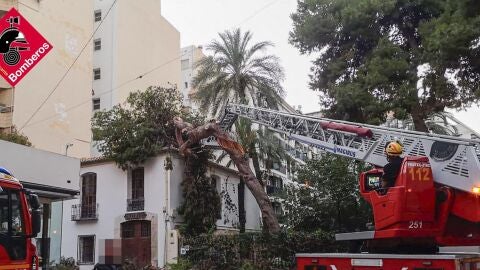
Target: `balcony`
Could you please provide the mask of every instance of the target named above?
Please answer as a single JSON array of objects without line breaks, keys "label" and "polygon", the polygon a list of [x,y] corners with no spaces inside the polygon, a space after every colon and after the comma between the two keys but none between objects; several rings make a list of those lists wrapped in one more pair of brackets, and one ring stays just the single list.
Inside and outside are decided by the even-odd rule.
[{"label": "balcony", "polygon": [[144,209],[145,202],[144,198],[139,198],[141,199],[127,199],[127,212],[139,211],[143,211]]},{"label": "balcony", "polygon": [[267,195],[273,195],[281,193],[283,189],[282,187],[267,185],[266,187],[266,191]]},{"label": "balcony", "polygon": [[0,107],[0,128],[8,128],[12,127],[13,123],[13,107]]},{"label": "balcony", "polygon": [[71,218],[72,221],[97,220],[98,220],[98,204],[91,205],[79,204],[75,204],[77,205],[72,205]]},{"label": "balcony", "polygon": [[287,172],[287,167],[285,165],[278,162],[275,162],[267,161],[266,168],[270,170],[275,170],[280,173],[285,175]]}]

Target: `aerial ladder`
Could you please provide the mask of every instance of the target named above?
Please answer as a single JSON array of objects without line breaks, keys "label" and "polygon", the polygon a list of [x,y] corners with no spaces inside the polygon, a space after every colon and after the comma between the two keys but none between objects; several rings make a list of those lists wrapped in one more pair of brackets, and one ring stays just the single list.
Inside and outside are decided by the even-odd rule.
[{"label": "aerial ladder", "polygon": [[[360,255],[344,254],[339,256],[349,260],[351,269],[355,260],[367,260],[365,264],[378,264],[379,260],[388,264],[388,254],[437,254],[438,247],[480,246],[480,140],[391,128],[323,118],[319,118],[238,104],[228,104],[223,115],[218,123],[222,129],[229,130],[239,116],[284,135],[290,139],[330,153],[370,163],[377,168],[361,174],[359,182],[361,196],[372,206],[374,218],[374,229],[370,231],[336,234],[337,240],[362,242],[370,254],[366,259]],[[387,162],[384,149],[387,143],[393,140],[399,140],[404,146],[404,160],[394,186],[384,190],[379,187],[383,167]],[[306,255],[298,259],[305,258],[316,262],[312,267],[318,266],[323,259],[327,264],[333,260],[319,256]],[[468,257],[470,262],[478,260],[478,269],[480,269],[480,258],[479,254]],[[424,268],[419,269],[464,269],[462,268]],[[297,269],[337,269],[335,268],[302,268]],[[458,254],[452,257],[458,265]],[[374,266],[360,269],[380,269]],[[385,255],[375,257],[372,252]],[[404,255],[407,260],[413,256]]]}]

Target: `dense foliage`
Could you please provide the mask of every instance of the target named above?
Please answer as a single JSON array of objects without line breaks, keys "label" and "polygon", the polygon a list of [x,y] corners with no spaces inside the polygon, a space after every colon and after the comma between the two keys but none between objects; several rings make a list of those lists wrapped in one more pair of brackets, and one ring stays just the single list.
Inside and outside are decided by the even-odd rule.
[{"label": "dense foliage", "polygon": [[71,257],[67,258],[66,258],[62,256],[60,259],[59,263],[51,262],[49,267],[48,268],[48,269],[57,270],[78,270],[79,268],[76,263],[74,258]]},{"label": "dense foliage", "polygon": [[322,104],[327,110],[329,117],[377,124],[384,122],[385,112],[390,110],[394,111],[397,118],[402,119],[410,114],[417,130],[427,131],[424,121],[430,114],[443,111],[446,107],[453,108],[463,108],[480,99],[480,2],[473,0],[389,0],[383,1],[361,0],[352,1],[344,0],[299,0],[297,10],[292,16],[294,26],[290,40],[302,53],[319,53],[314,63],[310,87],[322,93]]},{"label": "dense foliage", "polygon": [[3,140],[27,146],[32,146],[32,144],[29,140],[28,137],[23,134],[19,132],[14,128],[13,129],[11,132],[0,132],[0,140]]},{"label": "dense foliage", "polygon": [[372,215],[369,206],[360,196],[358,188],[358,179],[361,172],[366,171],[368,167],[363,163],[347,158],[330,154],[325,154],[319,159],[309,160],[306,165],[300,168],[298,172],[298,183],[287,186],[284,204],[286,214],[283,221],[284,225],[290,230],[295,231],[312,232],[321,231],[333,234],[339,232],[350,232],[354,231],[365,230],[366,223],[371,222]]},{"label": "dense foliage", "polygon": [[220,197],[216,188],[215,182],[212,182],[212,178],[206,176],[208,161],[211,155],[210,151],[202,151],[197,153],[197,158],[190,157],[186,158],[186,166],[185,177],[182,182],[182,194],[184,199],[178,213],[184,217],[184,222],[181,226],[180,230],[183,235],[198,235],[204,233],[213,233],[216,228],[216,221],[221,218],[221,206]]},{"label": "dense foliage", "polygon": [[245,104],[252,103],[257,106],[275,107],[279,101],[280,97],[283,93],[283,89],[281,83],[284,77],[283,71],[276,56],[265,54],[265,50],[274,45],[267,41],[251,44],[252,34],[248,31],[242,33],[240,29],[236,29],[232,31],[227,31],[219,34],[219,39],[213,41],[207,45],[206,49],[213,54],[200,60],[198,64],[198,71],[193,80],[193,87],[198,90],[193,97],[199,104],[200,108],[205,114],[218,115],[227,102],[233,102]]},{"label": "dense foliage", "polygon": [[189,248],[185,255],[180,257],[180,264],[187,268],[171,268],[186,270],[186,269],[211,270],[216,269],[220,270],[241,269],[293,269],[295,262],[295,254],[305,252],[335,252],[346,251],[346,247],[335,242],[328,234],[321,233],[287,232],[276,234],[251,233],[228,235],[203,235],[195,237],[181,238],[181,245]]},{"label": "dense foliage", "polygon": [[182,111],[182,99],[178,91],[174,88],[165,88],[152,86],[144,91],[132,92],[128,97],[125,105],[116,105],[111,110],[96,112],[92,120],[92,124],[93,138],[97,143],[98,150],[102,153],[104,157],[114,160],[122,169],[126,169],[137,166],[146,161],[149,157],[153,157],[164,147],[171,145],[175,145],[175,128],[173,124],[173,118],[176,116],[186,116],[186,113]]}]

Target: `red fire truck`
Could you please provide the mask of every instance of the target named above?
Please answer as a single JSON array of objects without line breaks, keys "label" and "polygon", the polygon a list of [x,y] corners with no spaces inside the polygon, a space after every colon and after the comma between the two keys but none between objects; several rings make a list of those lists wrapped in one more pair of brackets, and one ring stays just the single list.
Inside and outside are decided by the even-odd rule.
[{"label": "red fire truck", "polygon": [[[372,206],[374,218],[374,228],[369,231],[337,234],[336,240],[361,243],[362,248],[358,253],[318,254],[297,254],[297,266],[299,270],[390,269],[445,270],[449,269],[464,270],[480,270],[480,253],[458,252],[463,246],[480,246],[480,139],[441,135],[320,118],[234,104],[229,104],[219,124],[225,130],[229,129],[238,117],[243,117],[280,133],[291,139],[331,153],[367,162],[374,165],[377,169],[362,173],[359,182],[361,196]],[[405,157],[401,169],[394,186],[387,189],[380,189],[380,180],[383,167],[387,162],[384,150],[386,143],[398,139],[404,146]],[[449,248],[455,247],[457,252],[440,252],[444,247]]]},{"label": "red fire truck", "polygon": [[41,218],[41,206],[37,196],[24,189],[20,183],[13,175],[3,168],[0,168],[0,269],[17,270],[33,269],[38,269],[38,258],[36,254],[36,248],[31,240],[40,232]]}]

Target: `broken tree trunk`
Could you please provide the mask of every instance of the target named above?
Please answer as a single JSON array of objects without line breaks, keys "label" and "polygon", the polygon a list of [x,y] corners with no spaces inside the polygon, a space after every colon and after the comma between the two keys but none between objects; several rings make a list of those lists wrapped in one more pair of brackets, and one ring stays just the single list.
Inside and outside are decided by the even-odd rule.
[{"label": "broken tree trunk", "polygon": [[246,157],[243,149],[241,145],[231,139],[229,135],[218,126],[214,120],[210,122],[195,128],[191,124],[184,122],[180,117],[175,117],[174,122],[176,129],[176,139],[179,146],[179,151],[182,156],[196,156],[190,147],[204,139],[213,136],[216,138],[217,142],[222,149],[227,152],[239,171],[240,176],[244,179],[245,183],[255,198],[258,204],[262,214],[263,221],[267,231],[271,233],[276,233],[281,230],[269,198],[260,182],[256,178],[249,165],[249,161]]}]

